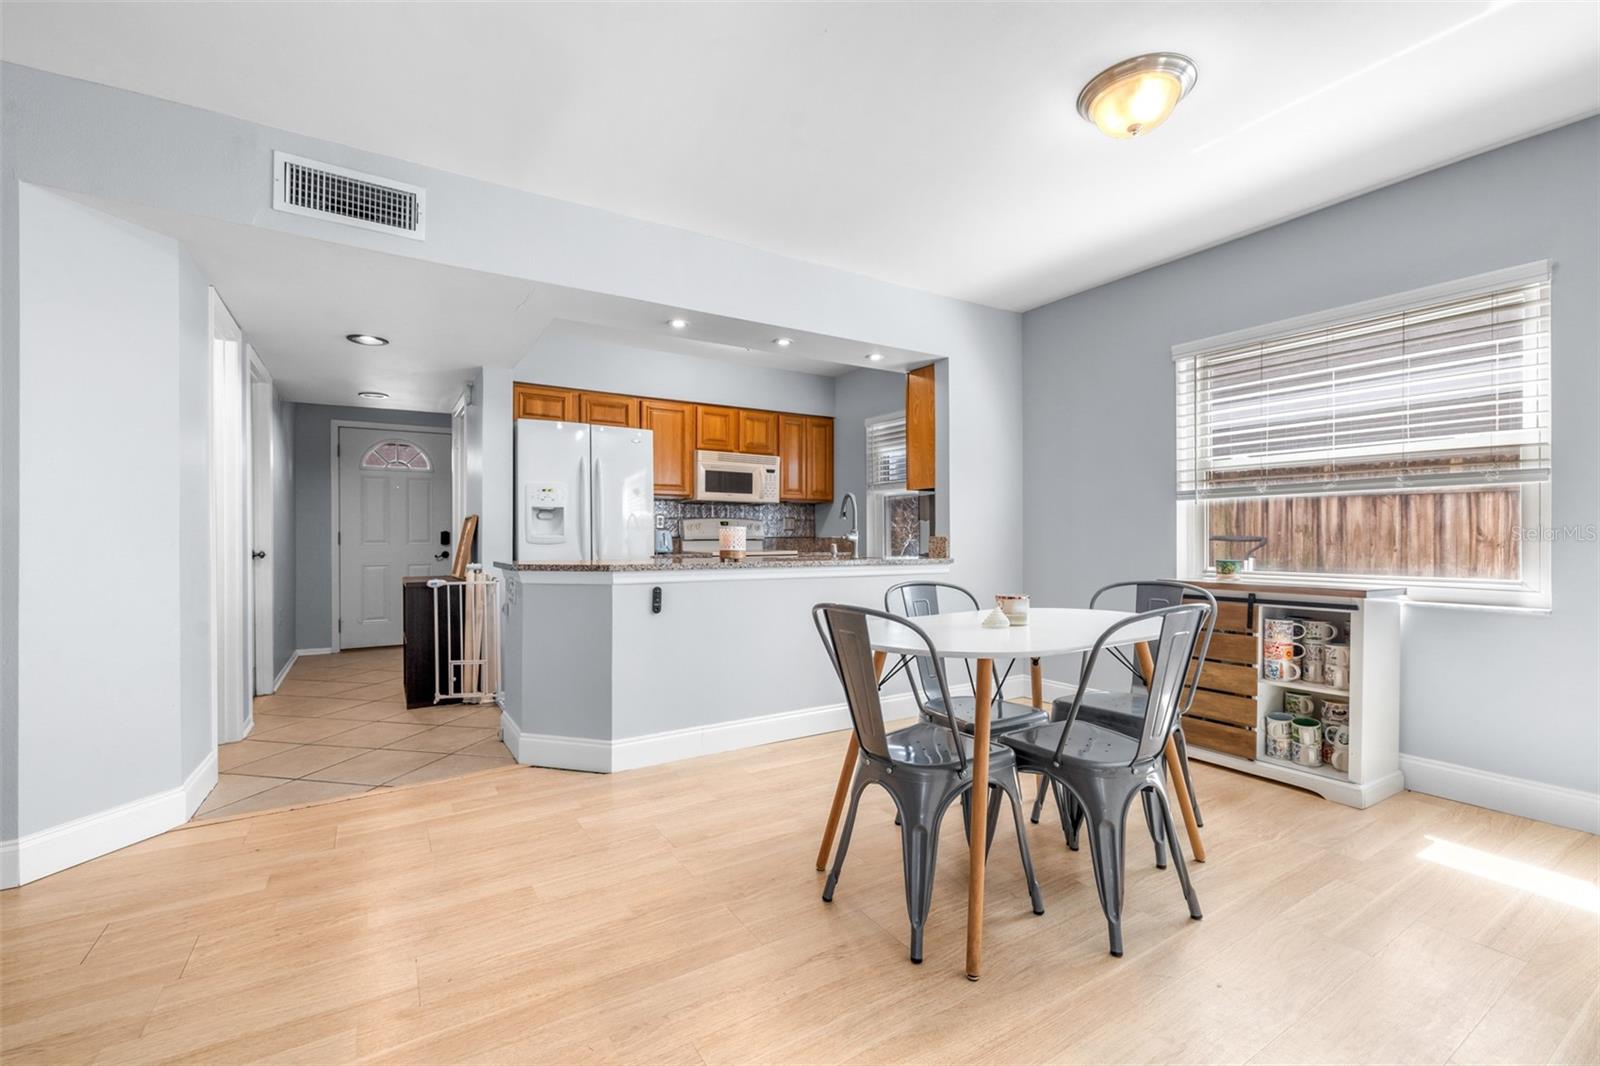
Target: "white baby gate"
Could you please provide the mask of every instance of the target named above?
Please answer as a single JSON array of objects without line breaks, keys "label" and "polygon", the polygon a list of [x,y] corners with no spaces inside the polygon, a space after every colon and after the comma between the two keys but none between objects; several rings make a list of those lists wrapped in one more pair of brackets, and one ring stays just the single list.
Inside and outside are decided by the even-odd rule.
[{"label": "white baby gate", "polygon": [[439,578],[428,581],[433,597],[435,703],[448,699],[479,703],[496,702],[500,684],[500,641],[499,578],[475,564],[469,567],[464,580]]}]

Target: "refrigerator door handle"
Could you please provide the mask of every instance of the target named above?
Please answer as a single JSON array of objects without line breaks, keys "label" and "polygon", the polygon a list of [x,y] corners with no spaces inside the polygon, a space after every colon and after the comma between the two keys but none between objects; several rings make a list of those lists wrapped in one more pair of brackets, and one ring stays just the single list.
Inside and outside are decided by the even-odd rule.
[{"label": "refrigerator door handle", "polygon": [[589,502],[585,497],[587,486],[587,459],[580,457],[578,465],[578,494],[579,498],[577,506],[578,530],[578,544],[581,560],[587,561],[591,559],[590,548],[590,535],[588,514]]},{"label": "refrigerator door handle", "polygon": [[593,519],[595,543],[592,559],[598,562],[604,539],[606,535],[605,531],[603,511],[603,493],[604,485],[601,464],[597,457],[593,462]]}]

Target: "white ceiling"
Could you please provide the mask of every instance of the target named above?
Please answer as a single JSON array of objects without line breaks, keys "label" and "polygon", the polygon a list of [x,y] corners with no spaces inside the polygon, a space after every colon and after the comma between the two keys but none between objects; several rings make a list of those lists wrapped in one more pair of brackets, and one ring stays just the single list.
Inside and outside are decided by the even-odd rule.
[{"label": "white ceiling", "polygon": [[[282,128],[944,294],[1013,309],[1028,308],[1600,109],[1600,6],[1593,3],[842,4],[6,4],[2,47],[5,59],[187,103]],[[1171,121],[1145,141],[1113,142],[1075,116],[1075,93],[1102,66],[1149,49],[1184,51],[1199,62],[1199,85]]]},{"label": "white ceiling", "polygon": [[[590,337],[642,348],[831,376],[867,366],[896,370],[927,361],[929,355],[779,327],[469,270],[144,206],[79,195],[80,201],[182,241],[220,295],[287,400],[395,409],[449,411],[476,366],[513,366],[535,351],[539,340],[553,329],[566,336]],[[344,339],[355,332],[375,333],[391,340],[387,347],[361,347]],[[365,389],[390,393],[388,400],[365,400],[356,395]],[[673,331],[668,322],[683,315],[687,328]],[[793,340],[787,349],[773,343],[781,335]],[[865,358],[874,349],[885,357],[876,363]]]}]

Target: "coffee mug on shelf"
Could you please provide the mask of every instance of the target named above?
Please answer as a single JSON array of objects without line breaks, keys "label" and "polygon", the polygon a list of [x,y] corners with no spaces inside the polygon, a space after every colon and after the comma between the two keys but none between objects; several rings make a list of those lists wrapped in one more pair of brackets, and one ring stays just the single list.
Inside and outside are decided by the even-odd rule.
[{"label": "coffee mug on shelf", "polygon": [[1348,668],[1350,664],[1350,651],[1347,643],[1330,642],[1323,646],[1322,655],[1323,662],[1327,666],[1338,666]]},{"label": "coffee mug on shelf", "polygon": [[1266,717],[1266,733],[1269,738],[1280,738],[1287,741],[1292,735],[1295,716],[1285,712],[1270,712]]},{"label": "coffee mug on shelf", "polygon": [[1287,736],[1277,737],[1269,736],[1265,740],[1265,754],[1271,757],[1286,760],[1292,759],[1292,740]]},{"label": "coffee mug on shelf", "polygon": [[1312,744],[1306,744],[1297,739],[1291,742],[1291,760],[1297,764],[1304,766],[1322,766],[1322,754],[1320,741]]},{"label": "coffee mug on shelf", "polygon": [[1323,756],[1327,764],[1340,771],[1347,771],[1349,764],[1349,731],[1347,726],[1338,724],[1328,724],[1324,729]]},{"label": "coffee mug on shelf", "polygon": [[1305,647],[1299,643],[1274,641],[1263,644],[1263,659],[1300,660],[1306,655]]},{"label": "coffee mug on shelf", "polygon": [[1345,700],[1323,699],[1322,704],[1322,713],[1321,717],[1324,723],[1347,724],[1349,719],[1349,704]]},{"label": "coffee mug on shelf", "polygon": [[1332,622],[1316,619],[1302,619],[1301,621],[1305,629],[1305,636],[1309,639],[1327,641],[1335,639],[1339,634],[1338,626]]},{"label": "coffee mug on shelf", "polygon": [[1283,702],[1285,712],[1295,717],[1316,717],[1316,701],[1310,694],[1294,692],[1284,693]]},{"label": "coffee mug on shelf", "polygon": [[1270,642],[1295,641],[1306,635],[1306,628],[1299,620],[1290,618],[1275,618],[1264,621],[1264,632],[1266,640]]},{"label": "coffee mug on shelf", "polygon": [[1303,680],[1315,684],[1324,684],[1324,666],[1320,656],[1313,657],[1308,648],[1307,658],[1303,661]]},{"label": "coffee mug on shelf", "polygon": [[1323,669],[1323,684],[1338,690],[1349,690],[1349,673],[1348,668],[1343,666],[1325,665]]},{"label": "coffee mug on shelf", "polygon": [[1299,663],[1291,660],[1281,659],[1265,659],[1263,663],[1263,675],[1267,680],[1276,681],[1295,681],[1301,679],[1301,669]]}]

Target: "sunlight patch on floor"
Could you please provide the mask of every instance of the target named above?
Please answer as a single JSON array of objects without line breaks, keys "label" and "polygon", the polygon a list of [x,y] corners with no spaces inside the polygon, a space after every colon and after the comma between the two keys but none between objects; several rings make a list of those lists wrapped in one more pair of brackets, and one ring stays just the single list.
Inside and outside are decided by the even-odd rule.
[{"label": "sunlight patch on floor", "polygon": [[1600,886],[1580,878],[1560,873],[1431,836],[1427,836],[1430,845],[1418,853],[1418,858],[1534,894],[1593,913],[1600,913]]}]

